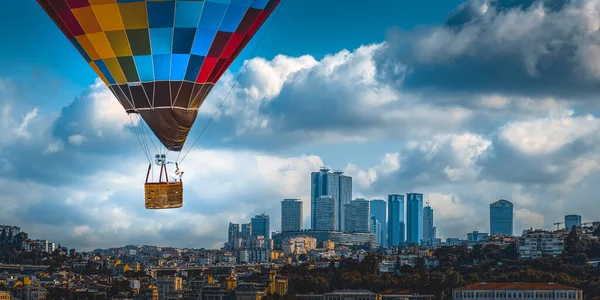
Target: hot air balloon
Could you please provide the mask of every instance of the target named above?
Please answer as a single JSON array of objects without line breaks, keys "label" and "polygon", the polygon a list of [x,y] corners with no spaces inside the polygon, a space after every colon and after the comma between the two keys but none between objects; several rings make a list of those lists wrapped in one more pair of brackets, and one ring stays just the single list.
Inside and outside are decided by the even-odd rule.
[{"label": "hot air balloon", "polygon": [[[37,0],[40,5],[119,101],[127,114],[137,116],[168,151],[181,152],[198,114],[198,110],[215,84],[279,4],[279,0]],[[147,209],[179,208],[183,206],[183,186],[181,180],[169,180],[167,170],[168,161],[164,152],[155,155],[154,160],[160,171],[158,182],[149,178],[153,165],[148,145],[141,145],[150,160],[145,185],[145,205]],[[177,176],[183,175],[176,162]]]}]

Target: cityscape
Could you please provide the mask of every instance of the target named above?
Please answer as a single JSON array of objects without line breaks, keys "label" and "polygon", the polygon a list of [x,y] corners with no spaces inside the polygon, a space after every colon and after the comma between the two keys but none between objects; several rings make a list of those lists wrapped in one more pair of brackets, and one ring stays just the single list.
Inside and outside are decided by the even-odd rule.
[{"label": "cityscape", "polygon": [[[462,299],[466,298],[523,299],[586,299],[583,294],[600,294],[600,286],[582,281],[574,286],[549,280],[526,283],[514,282],[485,283],[485,277],[500,278],[505,271],[522,278],[529,276],[545,278],[556,269],[542,271],[536,268],[545,261],[555,265],[570,265],[573,269],[563,276],[571,278],[600,271],[600,222],[583,222],[580,215],[566,215],[564,221],[555,223],[557,230],[531,229],[518,233],[513,232],[513,204],[504,198],[489,204],[490,232],[469,231],[464,238],[448,238],[443,241],[436,236],[434,211],[420,193],[390,194],[387,200],[352,199],[352,178],[338,171],[323,168],[311,173],[311,229],[303,229],[303,201],[299,199],[282,199],[281,204],[281,229],[272,233],[269,214],[257,214],[244,224],[229,223],[228,238],[221,249],[195,249],[136,245],[82,252],[45,239],[31,238],[16,225],[2,225],[0,240],[0,299],[151,299],[263,299],[367,299]],[[409,284],[419,274],[424,272],[431,276],[446,275],[440,282]],[[383,279],[388,280],[394,288],[376,285]],[[326,269],[336,275],[323,282]],[[493,267],[494,272],[482,273],[483,269]],[[350,279],[351,274],[365,277]]]},{"label": "cityscape", "polygon": [[0,201],[0,300],[556,300],[600,300],[600,114],[600,0],[141,0],[0,0]]}]

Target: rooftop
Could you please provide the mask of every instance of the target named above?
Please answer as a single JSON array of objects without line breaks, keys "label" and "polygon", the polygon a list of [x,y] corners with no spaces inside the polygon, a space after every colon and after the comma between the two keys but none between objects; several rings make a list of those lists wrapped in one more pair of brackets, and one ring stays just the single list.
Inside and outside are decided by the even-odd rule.
[{"label": "rooftop", "polygon": [[481,283],[477,283],[453,289],[456,290],[579,290],[579,289],[572,287],[567,286],[562,284],[549,282],[550,283],[491,283],[487,283],[483,282]]}]

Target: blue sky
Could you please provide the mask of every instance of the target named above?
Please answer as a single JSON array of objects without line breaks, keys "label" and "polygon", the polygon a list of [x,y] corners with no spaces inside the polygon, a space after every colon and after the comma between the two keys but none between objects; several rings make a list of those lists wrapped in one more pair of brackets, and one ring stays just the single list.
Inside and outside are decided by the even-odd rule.
[{"label": "blue sky", "polygon": [[[182,210],[152,211],[143,210],[142,185],[146,164],[122,108],[35,2],[0,3],[0,33],[6,42],[0,49],[0,129],[6,133],[0,139],[0,200],[5,204],[0,219],[20,226],[35,237],[43,237],[83,249],[115,246],[133,243],[216,248],[225,240],[227,222],[246,222],[255,214],[266,212],[272,216],[272,229],[279,228],[279,202],[285,198],[301,198],[305,204],[305,224],[309,224],[309,174],[324,164],[353,176],[353,198],[384,199],[388,193],[422,192],[429,196],[440,237],[464,237],[471,230],[488,231],[488,204],[502,197],[515,202],[515,232],[528,227],[549,228],[566,214],[580,213],[588,221],[600,212],[595,199],[600,171],[600,147],[597,96],[600,84],[598,28],[600,12],[588,9],[595,0],[563,1],[559,0],[377,1],[286,1],[275,22],[215,121],[182,167],[186,173],[186,201]],[[256,39],[244,51],[210,94],[191,135],[194,139],[258,44]]]}]

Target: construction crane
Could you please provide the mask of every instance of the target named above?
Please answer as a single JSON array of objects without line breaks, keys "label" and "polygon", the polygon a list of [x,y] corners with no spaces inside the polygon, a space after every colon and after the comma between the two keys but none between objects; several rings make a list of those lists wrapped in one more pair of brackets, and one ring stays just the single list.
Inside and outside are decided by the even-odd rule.
[{"label": "construction crane", "polygon": [[557,226],[557,231],[560,230],[559,225],[566,223],[564,222],[557,222],[553,224]]}]

